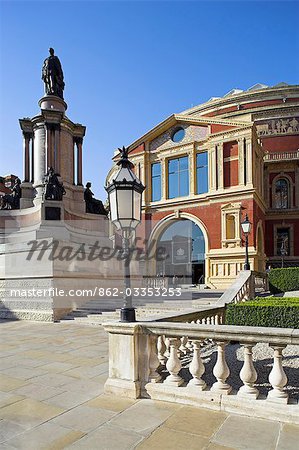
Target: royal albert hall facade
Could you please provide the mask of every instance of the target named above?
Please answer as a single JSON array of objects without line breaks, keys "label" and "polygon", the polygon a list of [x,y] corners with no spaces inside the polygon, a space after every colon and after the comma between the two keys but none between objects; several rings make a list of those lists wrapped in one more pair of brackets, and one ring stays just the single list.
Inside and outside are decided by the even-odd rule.
[{"label": "royal albert hall facade", "polygon": [[[134,164],[136,174],[146,187],[143,197],[143,227],[149,240],[155,242],[162,242],[172,253],[172,269],[168,272],[164,262],[155,261],[151,271],[157,275],[175,275],[182,276],[184,262],[191,270],[193,283],[205,283],[211,287],[227,287],[243,267],[245,251],[241,223],[247,214],[252,225],[249,237],[249,257],[251,269],[262,272],[268,267],[299,266],[299,86],[280,83],[272,87],[257,84],[245,91],[234,89],[220,98],[212,98],[207,102],[177,114],[173,114],[130,145],[130,158]],[[192,241],[192,251],[187,260],[183,261],[183,239]],[[109,182],[117,169],[114,165],[108,177]]]}]

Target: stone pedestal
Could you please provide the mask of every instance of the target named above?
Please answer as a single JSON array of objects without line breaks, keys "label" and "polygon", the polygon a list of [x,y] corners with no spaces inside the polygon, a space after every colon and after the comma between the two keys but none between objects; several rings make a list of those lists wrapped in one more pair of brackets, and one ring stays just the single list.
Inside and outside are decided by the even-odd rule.
[{"label": "stone pedestal", "polygon": [[22,193],[22,197],[20,200],[20,209],[24,209],[29,208],[34,206],[35,189],[32,184],[31,182],[23,182],[21,185]]},{"label": "stone pedestal", "polygon": [[40,99],[38,103],[40,107],[42,110],[46,110],[59,111],[64,113],[67,109],[67,105],[64,101],[64,100],[59,97],[52,95],[47,95]]}]

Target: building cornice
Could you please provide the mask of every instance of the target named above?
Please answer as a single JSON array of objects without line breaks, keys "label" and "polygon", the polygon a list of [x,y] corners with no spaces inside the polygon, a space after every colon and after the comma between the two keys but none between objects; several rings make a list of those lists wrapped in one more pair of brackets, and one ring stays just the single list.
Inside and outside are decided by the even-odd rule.
[{"label": "building cornice", "polygon": [[222,119],[217,118],[197,117],[190,117],[179,114],[173,114],[143,135],[138,139],[128,146],[131,151],[139,145],[146,141],[151,140],[158,136],[171,127],[178,123],[187,123],[200,126],[207,126],[215,124],[227,126],[231,126],[240,128],[244,128],[252,126],[253,122],[244,121],[240,120]]},{"label": "building cornice", "polygon": [[279,100],[285,98],[299,97],[299,85],[294,85],[290,86],[286,86],[278,88],[267,88],[251,91],[247,91],[237,94],[232,95],[227,97],[223,97],[203,103],[192,108],[183,111],[179,114],[188,115],[192,115],[198,113],[200,114],[209,113],[220,110],[225,107],[230,106],[235,106],[247,102],[245,103],[267,100]]}]

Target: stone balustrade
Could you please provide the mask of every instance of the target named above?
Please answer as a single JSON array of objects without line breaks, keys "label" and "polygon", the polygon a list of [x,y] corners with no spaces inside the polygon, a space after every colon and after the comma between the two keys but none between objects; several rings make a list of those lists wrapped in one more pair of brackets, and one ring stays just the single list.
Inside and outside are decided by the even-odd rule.
[{"label": "stone balustrade", "polygon": [[147,287],[156,288],[168,288],[168,286],[169,282],[168,277],[150,276],[146,276],[148,277],[143,277],[143,286],[149,288]]},{"label": "stone balustrade", "polygon": [[268,277],[267,273],[258,272],[247,270],[242,270],[239,274],[235,281],[223,294],[218,300],[217,305],[224,306],[229,303],[237,303],[243,301],[249,300],[254,298],[256,293],[256,289],[268,290]]},{"label": "stone balustrade", "polygon": [[[287,345],[299,345],[299,330],[219,325],[206,325],[194,323],[152,322],[127,323],[118,322],[104,325],[105,330],[109,332],[109,377],[105,385],[105,392],[136,398],[142,397],[193,405],[243,414],[253,414],[257,417],[270,418],[290,422],[299,423],[299,406],[297,400],[289,397],[286,388],[288,381],[282,364],[283,350]],[[259,374],[254,364],[252,353],[254,346],[259,343],[268,344],[273,350],[273,366],[268,377],[270,389],[267,396],[261,395],[256,385]],[[226,357],[226,350],[231,341],[240,343],[244,350],[244,359],[242,368],[237,371],[242,384],[240,388],[230,385],[228,379],[231,371],[236,371],[236,365],[231,366]],[[217,356],[213,366],[204,363],[201,354],[207,344],[211,344]],[[209,385],[203,378],[204,374],[209,376],[205,378],[215,380]],[[208,369],[213,373],[205,373]]]},{"label": "stone balustrade", "polygon": [[264,161],[271,162],[286,160],[292,160],[299,159],[299,150],[295,151],[283,152],[274,152],[268,153],[270,152],[265,153],[264,157]]}]

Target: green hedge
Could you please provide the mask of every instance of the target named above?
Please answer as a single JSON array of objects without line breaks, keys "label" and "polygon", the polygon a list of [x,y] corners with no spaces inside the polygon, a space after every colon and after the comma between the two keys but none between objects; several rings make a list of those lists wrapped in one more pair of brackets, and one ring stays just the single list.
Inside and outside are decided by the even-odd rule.
[{"label": "green hedge", "polygon": [[271,293],[275,294],[281,292],[291,291],[295,290],[299,290],[299,267],[294,267],[290,268],[283,268],[271,269],[269,273],[269,288]]},{"label": "green hedge", "polygon": [[225,322],[226,325],[238,325],[247,326],[268,327],[291,328],[299,328],[299,298],[263,297],[265,298],[256,298],[255,300],[227,305],[226,311]]}]

